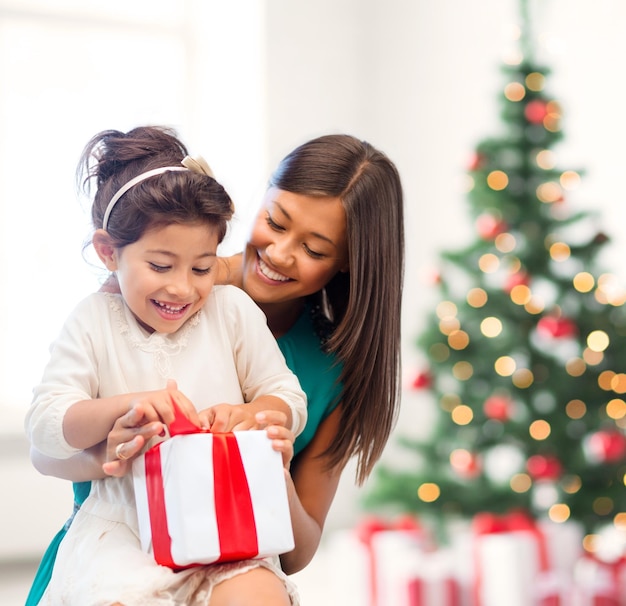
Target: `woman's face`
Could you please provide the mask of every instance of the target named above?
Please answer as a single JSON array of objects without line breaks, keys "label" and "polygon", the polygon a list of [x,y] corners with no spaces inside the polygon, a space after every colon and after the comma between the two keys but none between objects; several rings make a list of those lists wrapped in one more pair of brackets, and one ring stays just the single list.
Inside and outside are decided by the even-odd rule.
[{"label": "woman's face", "polygon": [[322,289],[337,272],[348,270],[348,258],[345,211],[339,198],[307,196],[270,188],[265,195],[262,205],[254,224],[243,255],[243,289],[258,303],[278,303],[299,299]]}]

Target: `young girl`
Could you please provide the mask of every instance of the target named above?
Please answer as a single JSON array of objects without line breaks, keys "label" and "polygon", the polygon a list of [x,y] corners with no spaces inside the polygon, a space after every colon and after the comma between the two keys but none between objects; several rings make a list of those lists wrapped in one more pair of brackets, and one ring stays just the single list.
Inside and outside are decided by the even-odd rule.
[{"label": "young girl", "polygon": [[[289,371],[258,307],[237,287],[214,286],[217,250],[233,211],[231,200],[204,164],[186,157],[186,149],[170,131],[147,126],[124,133],[109,130],[95,136],[86,146],[80,166],[98,183],[92,208],[93,246],[107,269],[115,273],[121,294],[95,293],[76,306],[51,350],[51,357],[26,418],[26,428],[34,448],[51,457],[68,458],[105,440],[116,420],[132,409],[158,429],[173,420],[173,402],[197,425],[216,431],[259,427],[254,413],[274,410],[284,415],[292,434],[299,434],[306,422],[306,399],[294,375]],[[277,558],[194,568],[176,573],[155,563],[151,555],[140,551],[131,475],[96,480],[61,546],[43,604],[109,605],[228,604],[229,596],[220,589],[220,597],[211,600],[212,589],[225,579],[254,583],[259,604],[296,604],[295,590],[280,569]],[[127,459],[122,447],[114,450],[118,459]],[[290,446],[282,446],[289,459]],[[237,582],[227,584],[236,591]]]},{"label": "young girl", "polygon": [[[390,158],[372,145],[348,134],[324,135],[299,145],[281,161],[272,176],[243,254],[221,261],[219,282],[235,284],[248,293],[263,311],[290,368],[296,373],[308,399],[308,418],[305,430],[297,437],[288,482],[296,548],[280,557],[283,570],[291,575],[308,564],[318,548],[325,521],[346,463],[353,456],[358,459],[357,481],[364,482],[385,446],[399,406],[400,328],[404,251],[403,196],[399,173]],[[109,473],[124,474],[129,462],[116,460],[115,451],[120,444],[125,455],[132,458],[159,428],[145,422],[140,410],[132,410],[117,421],[105,444],[64,461],[50,459],[31,449],[32,461],[40,472],[73,480],[77,505],[89,494],[89,480],[102,476],[104,459]],[[35,606],[54,562],[57,545],[64,542],[62,529],[44,555],[26,606]]]}]

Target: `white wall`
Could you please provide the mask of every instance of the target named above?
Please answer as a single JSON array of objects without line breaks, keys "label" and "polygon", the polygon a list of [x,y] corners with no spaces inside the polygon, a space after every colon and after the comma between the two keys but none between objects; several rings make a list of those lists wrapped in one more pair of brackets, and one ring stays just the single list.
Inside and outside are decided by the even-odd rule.
[{"label": "white wall", "polygon": [[[406,278],[403,320],[404,365],[407,383],[415,375],[420,357],[413,344],[433,300],[428,281],[440,250],[453,248],[472,235],[462,190],[463,175],[475,144],[500,130],[498,97],[504,84],[500,70],[503,56],[516,48],[514,32],[520,21],[517,2],[497,0],[359,0],[303,2],[272,0],[268,2],[267,37],[268,87],[267,91],[269,158],[272,164],[296,143],[323,132],[345,131],[360,136],[387,152],[400,169],[406,196]],[[583,208],[602,212],[600,225],[614,240],[604,262],[626,280],[621,258],[625,238],[621,227],[626,216],[621,180],[624,173],[622,143],[626,129],[622,60],[626,53],[626,4],[618,0],[535,0],[529,2],[538,54],[551,70],[547,88],[564,107],[564,140],[557,150],[561,167],[586,170],[582,186],[572,199]],[[427,431],[429,404],[424,395],[406,391],[399,427],[414,434]],[[330,526],[340,526],[352,523],[357,495],[348,472],[343,478],[340,493],[331,511]],[[386,458],[395,456],[392,438]]]}]

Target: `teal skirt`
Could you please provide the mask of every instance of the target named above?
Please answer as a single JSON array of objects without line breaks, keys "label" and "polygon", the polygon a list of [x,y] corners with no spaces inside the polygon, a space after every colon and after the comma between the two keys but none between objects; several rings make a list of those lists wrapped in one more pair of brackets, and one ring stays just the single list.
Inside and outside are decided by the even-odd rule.
[{"label": "teal skirt", "polygon": [[51,577],[55,562],[58,549],[61,542],[68,530],[75,514],[89,494],[91,487],[91,482],[73,483],[74,497],[74,512],[60,531],[55,536],[46,550],[43,556],[35,576],[24,606],[37,606],[47,587]]}]

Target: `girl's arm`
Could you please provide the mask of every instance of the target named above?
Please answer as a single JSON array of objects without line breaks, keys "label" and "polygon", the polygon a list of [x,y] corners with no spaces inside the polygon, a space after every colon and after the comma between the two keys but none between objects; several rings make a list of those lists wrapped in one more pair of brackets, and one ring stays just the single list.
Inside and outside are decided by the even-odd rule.
[{"label": "girl's arm", "polygon": [[176,387],[175,382],[171,382],[166,389],[139,393],[123,394],[113,397],[78,401],[70,406],[63,417],[63,431],[65,439],[70,446],[77,449],[83,449],[90,448],[106,440],[116,421],[128,413],[134,403],[140,404],[143,410],[144,422],[159,422],[168,425],[174,420],[174,402],[194,425],[200,426],[200,421],[194,406]]},{"label": "girl's arm", "polygon": [[291,474],[287,474],[287,484],[295,544],[294,550],[280,556],[282,568],[289,575],[301,570],[310,562],[318,548],[326,518],[334,498],[343,469],[338,467],[326,469],[326,458],[320,456],[337,437],[341,415],[339,406],[321,423],[308,447],[297,456],[292,465]]}]

